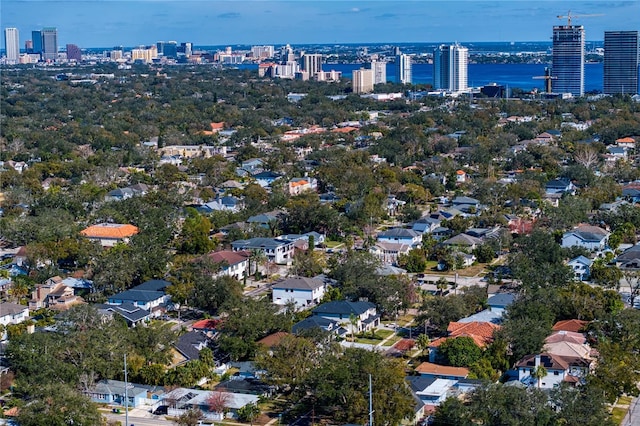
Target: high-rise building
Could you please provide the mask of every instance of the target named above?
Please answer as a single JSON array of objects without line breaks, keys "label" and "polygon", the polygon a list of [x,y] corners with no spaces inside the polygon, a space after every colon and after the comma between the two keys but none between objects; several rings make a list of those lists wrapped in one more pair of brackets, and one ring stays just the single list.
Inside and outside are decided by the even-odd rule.
[{"label": "high-rise building", "polygon": [[639,89],[638,84],[639,62],[640,48],[638,31],[606,31],[604,37],[604,84],[603,86],[605,94],[637,94]]},{"label": "high-rise building", "polygon": [[176,59],[178,51],[177,46],[177,42],[175,41],[170,41],[165,43],[164,43],[162,52],[164,57]]},{"label": "high-rise building", "polygon": [[82,60],[82,55],[81,50],[77,45],[73,44],[67,44],[66,46],[67,58],[68,61],[72,61],[81,62]]},{"label": "high-rise building", "polygon": [[400,54],[395,57],[396,75],[396,82],[403,84],[412,84],[412,65],[411,56],[404,54]]},{"label": "high-rise building", "polygon": [[373,60],[369,63],[365,64],[365,68],[373,71],[373,84],[383,84],[387,82],[386,69],[386,62]]},{"label": "high-rise building", "polygon": [[251,49],[252,57],[255,59],[268,59],[274,57],[274,46],[270,45],[264,45],[262,46],[252,46]]},{"label": "high-rise building", "polygon": [[433,63],[434,69],[433,73],[434,79],[433,83],[434,89],[444,90],[454,92],[465,91],[468,87],[468,49],[457,44],[452,45],[440,45],[434,51]]},{"label": "high-rise building", "polygon": [[165,42],[163,41],[159,41],[157,42],[156,43],[156,47],[159,55],[163,55],[164,50],[164,46]]},{"label": "high-rise building", "polygon": [[14,64],[19,62],[20,52],[19,36],[19,32],[17,28],[5,28],[5,48],[6,58],[8,63]]},{"label": "high-rise building", "polygon": [[42,52],[42,48],[43,44],[42,39],[42,32],[40,31],[32,31],[32,49],[33,49],[32,53],[37,54],[41,54]]},{"label": "high-rise building", "polygon": [[31,40],[26,40],[25,43],[25,52],[29,54],[33,53],[33,41]]},{"label": "high-rise building", "polygon": [[42,59],[55,61],[57,58],[58,49],[57,30],[56,28],[43,28],[41,32],[42,36]]},{"label": "high-rise building", "polygon": [[359,70],[354,70],[352,74],[352,87],[353,93],[357,94],[368,93],[373,91],[374,81],[374,71],[371,69],[361,69]]},{"label": "high-rise building", "polygon": [[187,58],[191,56],[192,54],[192,43],[190,42],[182,42],[178,48],[178,52],[184,54]]},{"label": "high-rise building", "polygon": [[584,93],[584,71],[585,49],[585,32],[583,26],[575,25],[553,26],[552,58],[552,88],[555,93],[570,93],[574,96],[582,96]]},{"label": "high-rise building", "polygon": [[301,66],[302,70],[308,73],[310,78],[316,77],[316,74],[322,72],[322,54],[304,54],[301,58]]}]

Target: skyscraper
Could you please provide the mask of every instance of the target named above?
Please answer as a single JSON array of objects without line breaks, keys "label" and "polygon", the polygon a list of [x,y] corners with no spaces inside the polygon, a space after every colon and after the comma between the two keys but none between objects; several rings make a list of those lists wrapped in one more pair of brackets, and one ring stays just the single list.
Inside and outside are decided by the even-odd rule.
[{"label": "skyscraper", "polygon": [[433,61],[434,69],[434,88],[454,92],[465,91],[468,87],[468,49],[457,44],[453,45],[441,45],[434,50],[434,57]]},{"label": "skyscraper", "polygon": [[365,64],[365,68],[373,71],[373,84],[383,84],[387,82],[386,71],[386,62],[382,61],[372,60],[369,64]]},{"label": "skyscraper", "polygon": [[374,81],[374,71],[370,69],[361,69],[359,70],[354,70],[352,74],[352,87],[353,93],[357,94],[368,93],[373,91]]},{"label": "skyscraper", "polygon": [[310,78],[313,78],[318,73],[322,71],[322,54],[303,54],[301,58],[301,66],[303,70],[307,72]]},{"label": "skyscraper", "polygon": [[[42,36],[42,59],[55,61],[57,57],[58,50],[57,29],[55,28],[43,28],[41,32]],[[35,44],[34,47],[35,50]]]},{"label": "skyscraper", "polygon": [[412,84],[412,65],[411,56],[404,54],[400,54],[395,57],[396,73],[396,82],[403,84]]},{"label": "skyscraper", "polygon": [[638,94],[638,70],[640,52],[639,35],[639,31],[606,31],[604,38],[605,45],[604,64],[604,93],[609,94]]},{"label": "skyscraper", "polygon": [[32,53],[37,54],[41,54],[42,52],[42,48],[43,44],[42,39],[42,32],[40,31],[32,31],[32,49],[33,49]]},{"label": "skyscraper", "polygon": [[20,52],[19,37],[19,33],[17,28],[5,28],[5,49],[7,62],[14,64],[19,61]]},{"label": "skyscraper", "polygon": [[570,93],[575,96],[582,96],[584,93],[584,70],[585,48],[585,32],[583,26],[571,25],[553,26],[552,59],[552,75],[556,78],[552,80],[552,88],[555,93]]},{"label": "skyscraper", "polygon": [[81,62],[82,60],[82,56],[80,48],[77,45],[73,44],[67,44],[66,46],[67,58],[68,61],[72,61]]}]

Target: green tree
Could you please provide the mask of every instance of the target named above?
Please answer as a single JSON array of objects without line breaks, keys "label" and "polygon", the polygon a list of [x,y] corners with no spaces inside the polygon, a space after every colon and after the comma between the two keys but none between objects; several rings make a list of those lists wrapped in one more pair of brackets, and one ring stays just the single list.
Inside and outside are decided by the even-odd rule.
[{"label": "green tree", "polygon": [[255,403],[250,403],[242,407],[237,410],[238,420],[245,422],[250,422],[253,426],[253,421],[258,417],[260,413],[260,409]]},{"label": "green tree", "polygon": [[468,367],[481,360],[482,355],[482,351],[475,343],[471,337],[461,336],[463,337],[450,338],[443,342],[438,349],[438,353],[447,364],[457,367]]},{"label": "green tree", "polygon": [[419,249],[412,249],[406,255],[400,254],[398,258],[398,264],[405,269],[410,273],[417,273],[424,272],[427,264],[425,259],[423,250]]},{"label": "green tree", "polygon": [[19,424],[27,426],[38,426],[43,424],[43,419],[46,419],[46,424],[54,426],[66,426],[70,424],[97,425],[105,424],[102,415],[97,409],[97,405],[91,402],[89,398],[79,393],[69,385],[57,383],[59,384],[44,384],[27,390],[30,402],[20,409],[17,419]]},{"label": "green tree", "polygon": [[184,221],[180,235],[178,238],[178,245],[180,253],[193,254],[203,254],[208,252],[215,247],[215,243],[210,237],[212,225],[208,218],[198,213],[195,209],[189,208],[187,211],[187,216]]}]

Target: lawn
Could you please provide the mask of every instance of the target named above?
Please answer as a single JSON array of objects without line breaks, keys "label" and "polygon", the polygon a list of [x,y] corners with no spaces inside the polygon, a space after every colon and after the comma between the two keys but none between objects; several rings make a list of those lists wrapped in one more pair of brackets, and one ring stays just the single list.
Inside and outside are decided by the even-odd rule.
[{"label": "lawn", "polygon": [[360,338],[356,337],[355,342],[358,343],[364,344],[377,345],[382,342],[380,341],[382,340],[367,338]]},{"label": "lawn", "polygon": [[611,414],[613,419],[614,423],[619,424],[621,424],[628,410],[628,408],[614,407]]},{"label": "lawn", "polygon": [[388,347],[392,346],[396,343],[402,339],[402,337],[397,335],[392,337],[391,338],[384,342],[383,346]]},{"label": "lawn", "polygon": [[325,244],[327,248],[334,249],[338,247],[343,245],[343,243],[339,241],[325,240],[324,244]]},{"label": "lawn", "polygon": [[632,397],[627,396],[623,396],[619,398],[616,404],[619,405],[630,405],[632,400]]}]

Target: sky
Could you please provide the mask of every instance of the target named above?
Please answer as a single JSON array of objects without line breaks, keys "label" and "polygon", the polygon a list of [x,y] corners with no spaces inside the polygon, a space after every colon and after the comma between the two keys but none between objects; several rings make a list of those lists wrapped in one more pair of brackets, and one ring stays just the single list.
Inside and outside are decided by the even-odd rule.
[{"label": "sky", "polygon": [[557,15],[577,15],[572,22],[585,26],[587,41],[603,40],[605,30],[640,30],[640,1],[524,0],[433,0],[395,1],[303,0],[281,1],[259,0],[195,0],[0,0],[0,27],[18,27],[21,47],[31,36],[31,31],[47,27],[57,27],[59,46],[72,43],[84,48],[99,47],[148,45],[160,40],[190,41],[196,46],[213,45],[266,44],[313,44],[426,42],[549,41],[553,25],[566,23],[566,19],[558,19]]}]

